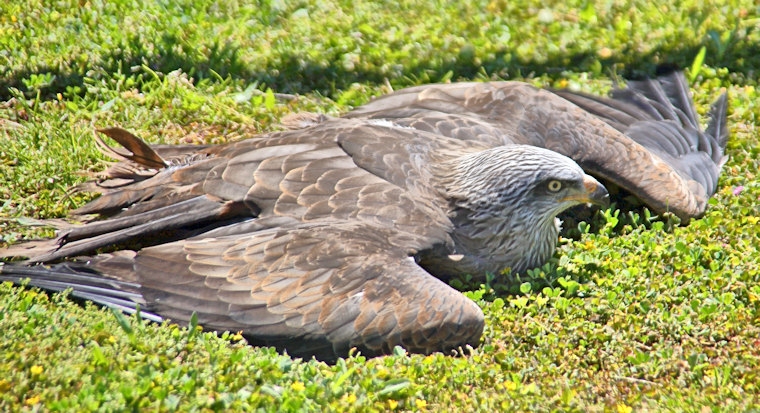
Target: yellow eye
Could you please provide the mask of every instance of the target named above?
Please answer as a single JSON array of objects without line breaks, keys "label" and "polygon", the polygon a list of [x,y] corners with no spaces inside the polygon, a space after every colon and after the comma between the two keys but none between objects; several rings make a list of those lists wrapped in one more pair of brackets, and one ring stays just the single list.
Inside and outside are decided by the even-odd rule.
[{"label": "yellow eye", "polygon": [[562,188],[562,184],[560,181],[556,180],[551,180],[550,182],[549,180],[547,187],[550,192],[557,192]]}]

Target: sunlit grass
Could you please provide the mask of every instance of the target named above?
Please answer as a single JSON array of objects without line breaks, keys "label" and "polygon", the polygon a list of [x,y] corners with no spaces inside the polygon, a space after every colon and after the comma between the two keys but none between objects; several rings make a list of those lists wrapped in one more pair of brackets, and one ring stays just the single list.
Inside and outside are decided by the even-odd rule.
[{"label": "sunlit grass", "polygon": [[[603,93],[620,74],[652,74],[657,64],[672,63],[699,71],[691,85],[700,115],[724,89],[730,96],[728,159],[716,194],[703,218],[675,228],[663,217],[600,215],[594,230],[564,241],[551,263],[524,276],[514,285],[501,285],[497,276],[465,293],[485,310],[487,326],[480,347],[464,357],[396,355],[376,359],[349,358],[332,365],[300,360],[246,345],[234,331],[218,337],[186,326],[154,325],[30,289],[0,286],[0,410],[209,410],[332,411],[359,410],[540,411],[757,410],[760,373],[760,238],[758,230],[760,207],[757,70],[760,19],[756,5],[750,1],[696,2],[556,2],[544,7],[530,2],[434,3],[270,2],[264,5],[242,2],[23,2],[13,0],[0,8],[0,243],[52,233],[28,227],[28,218],[59,218],[91,198],[70,190],[106,167],[106,159],[94,148],[93,129],[117,124],[150,141],[173,143],[221,143],[276,129],[283,115],[304,110],[337,115],[391,89],[426,82],[500,78],[524,79],[535,84]],[[692,66],[705,46],[703,65]]]}]

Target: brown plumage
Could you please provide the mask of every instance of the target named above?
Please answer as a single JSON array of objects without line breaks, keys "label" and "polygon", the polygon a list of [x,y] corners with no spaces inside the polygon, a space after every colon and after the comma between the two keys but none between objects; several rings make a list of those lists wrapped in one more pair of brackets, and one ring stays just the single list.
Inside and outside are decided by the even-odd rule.
[{"label": "brown plumage", "polygon": [[[32,278],[31,284],[57,291],[73,286],[73,295],[130,312],[140,303],[144,317],[185,322],[196,311],[200,324],[209,329],[241,331],[255,344],[276,345],[292,354],[329,359],[346,354],[350,347],[357,347],[366,355],[385,354],[398,344],[414,352],[446,351],[478,342],[484,324],[480,308],[440,280],[466,273],[477,277],[506,268],[519,272],[542,264],[553,254],[557,240],[556,215],[577,204],[607,202],[606,189],[568,157],[537,146],[557,149],[562,133],[569,142],[597,142],[627,149],[640,147],[611,126],[553,94],[516,83],[489,85],[434,86],[401,91],[339,119],[321,117],[299,129],[265,135],[225,145],[198,147],[149,146],[122,129],[102,130],[128,150],[105,148],[106,152],[123,160],[107,172],[108,179],[84,187],[104,194],[75,212],[79,214],[100,214],[107,219],[66,230],[54,241],[16,245],[3,254],[30,257],[29,264],[91,255],[51,266],[0,266],[0,279]],[[482,88],[479,106],[457,99]],[[528,103],[544,104],[544,118]],[[519,112],[506,96],[512,96],[524,106]],[[603,106],[607,100],[575,95]],[[115,252],[92,255],[97,249],[106,247]],[[589,153],[605,152],[594,146]],[[573,123],[577,118],[591,125]]]}]

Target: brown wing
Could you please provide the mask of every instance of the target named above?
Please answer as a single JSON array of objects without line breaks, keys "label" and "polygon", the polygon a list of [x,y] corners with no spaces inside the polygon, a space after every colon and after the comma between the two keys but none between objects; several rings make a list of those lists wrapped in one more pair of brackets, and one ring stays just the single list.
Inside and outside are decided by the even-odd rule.
[{"label": "brown wing", "polygon": [[[164,168],[155,168],[163,158],[139,145],[142,158],[151,158],[146,169],[128,160],[112,167],[111,179],[89,187],[102,191],[102,196],[76,211],[81,214],[100,213],[110,218],[68,230],[60,237],[54,251],[28,250],[23,255],[32,255],[32,261],[42,262],[89,253],[98,248],[113,245],[123,246],[140,241],[134,248],[186,238],[213,230],[220,236],[280,225],[282,221],[308,222],[326,219],[359,221],[423,235],[443,240],[451,227],[448,215],[448,203],[434,185],[429,185],[431,178],[428,167],[432,157],[478,149],[484,145],[437,137],[421,131],[360,120],[334,119],[307,129],[272,134],[228,145],[204,148],[198,152],[166,159]],[[121,142],[128,142],[124,133],[120,132]]]},{"label": "brown wing", "polygon": [[56,267],[43,272],[40,267],[0,267],[0,279],[16,281],[12,274],[32,277],[31,284],[58,290],[73,288],[74,295],[109,306],[134,311],[134,303],[139,303],[144,313],[170,319],[175,322],[187,322],[195,311],[200,325],[212,330],[241,331],[255,344],[273,345],[299,356],[315,355],[322,360],[346,355],[351,347],[357,347],[366,355],[388,354],[398,344],[413,352],[447,351],[468,345],[476,346],[483,329],[483,313],[474,303],[421,269],[409,255],[439,241],[366,223],[304,223],[294,228],[275,228],[248,234],[217,237],[201,237],[145,248],[136,253],[122,251],[93,257],[76,271],[76,263],[65,263],[65,272]]},{"label": "brown wing", "polygon": [[682,73],[674,72],[654,79],[627,82],[627,88],[613,90],[610,98],[600,97],[566,91],[554,91],[559,95],[598,117],[660,157],[681,174],[698,182],[710,197],[716,190],[721,165],[725,162],[724,152],[728,136],[726,124],[727,98],[724,93],[713,105],[709,115],[709,124],[705,131],[700,130],[699,121],[690,96],[688,86]]},{"label": "brown wing", "polygon": [[397,123],[460,139],[480,141],[489,145],[519,143],[545,147],[571,157],[589,173],[626,189],[658,212],[670,211],[685,219],[702,215],[709,198],[716,188],[726,140],[725,127],[725,96],[718,100],[711,116],[713,120],[706,133],[699,130],[682,73],[675,73],[648,83],[633,83],[628,92],[619,92],[613,99],[595,98],[566,91],[554,93],[519,82],[470,83],[423,86],[400,91],[377,99],[347,115],[352,118],[387,119]]}]

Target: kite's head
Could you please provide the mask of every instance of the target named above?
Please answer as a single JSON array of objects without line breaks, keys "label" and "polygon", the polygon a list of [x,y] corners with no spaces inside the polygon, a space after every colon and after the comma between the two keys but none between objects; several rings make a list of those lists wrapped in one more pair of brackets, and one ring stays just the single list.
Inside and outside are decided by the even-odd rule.
[{"label": "kite's head", "polygon": [[588,175],[571,159],[558,153],[538,147],[522,145],[508,145],[461,156],[447,165],[448,169],[442,181],[452,202],[455,228],[452,235],[459,250],[466,250],[498,270],[507,267],[519,272],[542,264],[551,257],[556,246],[558,231],[556,216],[565,210],[579,204],[594,204],[607,207],[609,200],[607,190],[594,178]]}]

